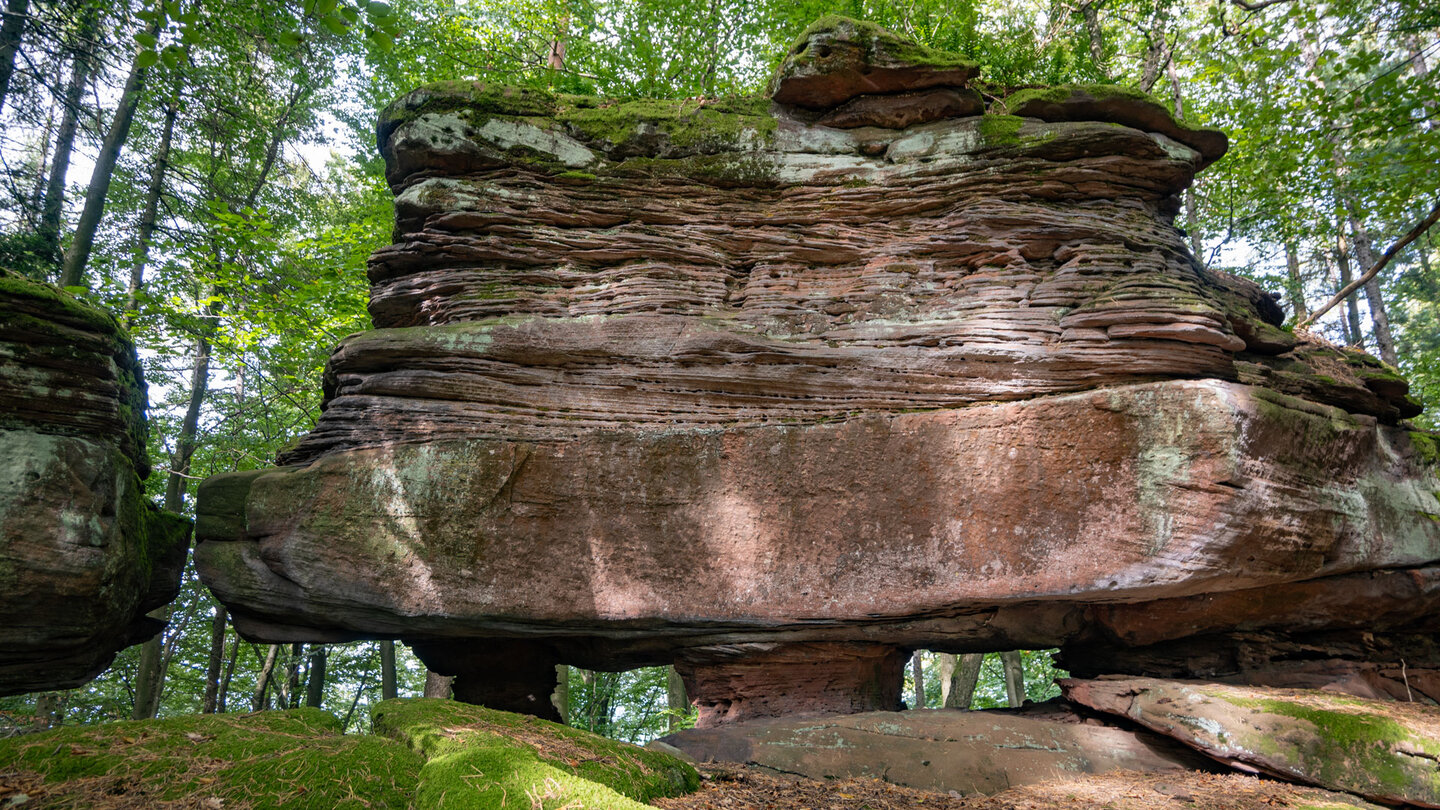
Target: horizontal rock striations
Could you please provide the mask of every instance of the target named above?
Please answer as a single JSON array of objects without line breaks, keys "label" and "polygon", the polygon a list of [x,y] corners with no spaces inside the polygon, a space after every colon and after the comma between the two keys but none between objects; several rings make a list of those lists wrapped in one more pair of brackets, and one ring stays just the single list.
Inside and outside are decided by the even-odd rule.
[{"label": "horizontal rock striations", "polygon": [[112,317],[50,288],[0,271],[0,456],[6,460],[0,467],[0,695],[81,685],[107,667],[119,649],[154,635],[164,623],[147,617],[146,612],[168,603],[177,594],[188,545],[190,522],[156,508],[145,496],[142,481],[150,472],[146,451],[145,388],[132,344]]},{"label": "horizontal rock striations", "polygon": [[[716,722],[806,708],[888,708],[899,686],[882,649],[865,672],[850,666],[856,646],[974,650],[1045,646],[1123,647],[1123,610],[1302,583],[1335,597],[1371,571],[1426,571],[1440,563],[1432,438],[1402,425],[1419,410],[1402,378],[1376,360],[1287,332],[1276,301],[1250,282],[1198,266],[1171,223],[1180,191],[1224,150],[1224,135],[1175,122],[1159,103],[1109,87],[1029,89],[978,107],[973,67],[838,17],[812,27],[777,74],[770,99],[617,102],[458,81],[423,87],[390,105],[377,128],[397,209],[395,242],[371,257],[373,330],[347,338],[331,356],[322,420],[271,469],[213,478],[200,491],[197,565],[245,633],[269,640],[401,637],[457,673],[493,644],[534,645],[520,659],[610,668],[681,660],[693,696]],[[799,673],[848,672],[849,698],[802,690],[793,702],[749,700],[747,654]],[[1230,630],[1241,614],[1176,608],[1142,645]],[[488,692],[516,702],[535,695],[498,680]],[[1314,630],[1349,622],[1318,608]],[[1397,602],[1397,629],[1420,616]],[[471,670],[466,692],[487,694]]]}]

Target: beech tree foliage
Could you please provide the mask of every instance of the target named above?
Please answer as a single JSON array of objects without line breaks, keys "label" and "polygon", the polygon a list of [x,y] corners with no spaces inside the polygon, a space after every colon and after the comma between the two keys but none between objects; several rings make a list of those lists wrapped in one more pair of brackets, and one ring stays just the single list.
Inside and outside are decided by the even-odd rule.
[{"label": "beech tree foliage", "polygon": [[[191,510],[196,481],[216,473],[262,466],[311,427],[319,413],[320,375],[330,348],[344,335],[367,327],[365,258],[388,240],[393,210],[372,139],[376,112],[395,96],[423,82],[460,77],[588,94],[702,99],[759,92],[795,35],[827,12],[870,19],[935,47],[964,52],[982,63],[982,89],[992,95],[1030,84],[1107,82],[1142,89],[1194,122],[1227,130],[1232,150],[1198,179],[1177,217],[1200,263],[1255,278],[1282,294],[1293,324],[1305,322],[1342,288],[1352,292],[1306,328],[1399,365],[1431,408],[1440,411],[1440,237],[1424,226],[1440,203],[1440,84],[1430,72],[1440,59],[1440,6],[1428,0],[422,0],[5,0],[0,28],[0,264],[61,285],[119,313],[133,330],[151,388],[152,496],[174,509]],[[239,640],[221,608],[191,575],[155,643],[125,651],[102,679],[63,695],[8,699],[0,710],[73,722],[196,711],[240,711],[312,700],[352,720],[383,693],[379,644],[258,647]],[[618,675],[570,671],[571,722],[637,740],[670,725],[664,670]],[[396,690],[418,695],[425,673],[401,648]],[[997,699],[998,663],[986,659],[976,701]],[[1049,678],[1043,655],[1026,657],[1026,689]],[[939,705],[938,681],[925,674],[928,703]]]}]

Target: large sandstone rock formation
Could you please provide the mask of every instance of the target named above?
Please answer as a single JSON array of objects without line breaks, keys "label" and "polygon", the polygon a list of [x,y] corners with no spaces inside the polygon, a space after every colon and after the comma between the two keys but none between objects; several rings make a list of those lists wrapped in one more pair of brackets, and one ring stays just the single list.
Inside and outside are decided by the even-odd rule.
[{"label": "large sandstone rock formation", "polygon": [[[1240,645],[1258,636],[1281,658],[1294,628],[1320,635],[1357,629],[1344,605],[1371,594],[1385,603],[1383,638],[1403,646],[1434,628],[1433,589],[1440,552],[1433,441],[1400,421],[1419,412],[1402,379],[1373,359],[1286,332],[1277,303],[1253,284],[1198,266],[1172,222],[1180,191],[1225,149],[1224,135],[1175,122],[1160,104],[1114,87],[1031,89],[981,105],[971,64],[905,43],[866,25],[831,17],[802,36],[765,99],[618,102],[463,82],[424,86],[385,110],[378,135],[397,203],[396,240],[371,258],[373,330],[347,338],[330,359],[323,419],[273,469],[211,478],[200,491],[197,566],[245,634],[268,641],[403,637],[467,699],[544,713],[544,675],[556,661],[603,669],[675,661],[709,724],[808,709],[857,711],[897,706],[902,649],[979,650],[1063,645],[1077,672],[1095,649],[1144,671],[1172,641],[1204,635],[1215,652],[1197,665],[1241,675]],[[1347,668],[1390,665],[1375,649],[1322,646],[1304,656]],[[1253,594],[1296,593],[1255,612]],[[1408,666],[1440,669],[1434,648]]]},{"label": "large sandstone rock formation", "polygon": [[107,667],[119,649],[154,635],[164,624],[144,614],[176,597],[188,547],[189,521],[157,509],[144,495],[142,481],[150,473],[146,450],[146,392],[132,343],[112,317],[52,289],[0,271],[0,610],[0,695],[81,685]]}]

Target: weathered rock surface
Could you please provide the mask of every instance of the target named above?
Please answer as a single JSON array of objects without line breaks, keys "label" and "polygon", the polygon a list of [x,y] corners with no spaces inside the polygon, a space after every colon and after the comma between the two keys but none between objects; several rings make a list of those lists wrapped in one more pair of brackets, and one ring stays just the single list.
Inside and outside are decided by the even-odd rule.
[{"label": "weathered rock surface", "polygon": [[974,712],[951,709],[903,712],[873,712],[821,718],[778,718],[682,731],[660,740],[699,762],[737,762],[818,779],[868,777],[910,787],[967,795],[997,793],[1007,788],[1122,770],[1149,773],[1178,773],[1207,767],[1204,758],[1160,735],[1118,728],[1080,717],[1062,705],[1043,704],[1019,710]]},{"label": "weathered rock surface", "polygon": [[153,635],[164,625],[144,615],[176,596],[188,546],[189,521],[155,508],[144,495],[142,479],[150,473],[145,450],[145,390],[132,344],[112,317],[45,286],[0,273],[0,617],[0,695],[78,686],[105,669],[119,649]]},{"label": "weathered rock surface", "polygon": [[1286,779],[1354,793],[1375,801],[1440,808],[1440,709],[1413,703],[1368,701],[1311,690],[1284,690],[1140,679],[1062,681],[1066,698],[1091,708],[1121,716],[1193,747],[1220,762]]},{"label": "weathered rock surface", "polygon": [[[1419,410],[1402,378],[1375,360],[1288,333],[1276,302],[1252,283],[1197,266],[1171,222],[1180,190],[1224,150],[1224,135],[1175,122],[1160,103],[1109,88],[1071,88],[1007,102],[967,117],[973,67],[834,19],[808,30],[775,80],[773,99],[616,102],[458,81],[424,87],[394,102],[377,127],[397,205],[396,241],[371,257],[373,330],[344,340],[328,365],[324,417],[273,469],[213,478],[200,490],[197,566],[247,635],[274,641],[396,636],[411,640],[437,671],[470,672],[472,692],[515,701],[532,694],[506,674],[484,688],[472,656],[502,638],[527,659],[606,668],[683,661],[731,662],[692,677],[709,722],[802,710],[882,708],[896,695],[866,696],[887,669],[845,669],[854,645],[938,649],[959,651],[1066,645],[1068,656],[1214,636],[1263,619],[1230,594],[1293,586],[1311,595],[1283,605],[1317,633],[1354,627],[1337,609],[1368,572],[1428,572],[1440,564],[1433,440],[1400,424]],[[739,650],[801,675],[832,651],[846,695],[803,690],[763,701]],[[1391,575],[1366,586],[1387,601],[1398,640],[1427,610],[1406,600],[1408,581]],[[1154,606],[1163,617],[1142,640],[1125,629]]]}]

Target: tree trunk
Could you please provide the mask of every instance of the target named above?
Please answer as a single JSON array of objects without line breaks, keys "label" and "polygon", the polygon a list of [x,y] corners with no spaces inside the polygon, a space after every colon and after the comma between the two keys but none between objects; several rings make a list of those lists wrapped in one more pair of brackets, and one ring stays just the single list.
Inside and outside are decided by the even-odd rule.
[{"label": "tree trunk", "polygon": [[1285,245],[1290,298],[1296,322],[1303,321],[1309,313],[1305,298],[1303,280],[1301,275],[1297,247],[1293,241],[1287,241]]},{"label": "tree trunk", "polygon": [[292,643],[290,650],[289,660],[287,664],[287,688],[285,708],[298,708],[301,704],[301,675],[300,671],[303,654],[303,643]]},{"label": "tree trunk", "polygon": [[[1202,240],[1199,227],[1193,180],[1191,185],[1184,190],[1184,201],[1186,216],[1186,230],[1195,261],[1203,267],[1205,264]],[[1167,75],[1172,88],[1174,114],[1177,121],[1184,119],[1184,105],[1182,88],[1172,57],[1167,66]]]},{"label": "tree trunk", "polygon": [[225,642],[228,615],[225,606],[217,605],[214,610],[214,617],[212,621],[212,634],[207,666],[206,685],[202,703],[201,714],[214,714],[217,710],[221,673],[224,662]]},{"label": "tree trunk", "polygon": [[177,78],[175,91],[167,102],[160,142],[153,160],[146,191],[145,202],[139,222],[135,260],[131,268],[126,304],[127,320],[138,307],[137,298],[143,286],[151,241],[157,226],[158,208],[164,189],[164,183],[178,110],[179,82]]},{"label": "tree trunk", "polygon": [[225,713],[229,689],[235,666],[239,656],[241,640],[237,632],[232,642],[229,654],[226,661],[225,671],[220,684],[216,707],[217,713]]},{"label": "tree trunk", "polygon": [[259,711],[268,707],[267,691],[278,656],[279,645],[271,644],[261,670],[257,678],[256,685],[252,698],[252,711]]},{"label": "tree trunk", "polygon": [[[208,390],[210,358],[210,345],[207,334],[203,333],[195,340],[195,364],[192,371],[191,390],[174,453],[172,454],[164,501],[164,509],[177,513],[183,510],[186,492],[186,478],[195,449],[199,415]],[[132,718],[137,720],[155,717],[165,677],[161,652],[164,632],[146,641],[142,647],[136,681],[136,697]],[[152,611],[149,616],[168,621],[170,606]],[[205,308],[212,328],[217,309],[213,303]]]},{"label": "tree trunk", "polygon": [[[156,717],[161,687],[159,680],[163,653],[162,649],[164,630],[142,644],[137,670],[132,719],[139,720]],[[154,610],[151,615],[158,618],[155,614],[168,614],[168,608]]]},{"label": "tree trunk", "polygon": [[[1398,366],[1398,359],[1389,323],[1387,310],[1379,285],[1378,279],[1373,278],[1365,283],[1364,288],[1371,316],[1373,333],[1380,357],[1383,361],[1392,366]],[[1354,244],[1356,259],[1363,272],[1373,266],[1376,262],[1368,230],[1352,212],[1348,219]]]},{"label": "tree trunk", "polygon": [[[1342,230],[1337,235],[1336,259],[1339,275],[1339,286],[1342,290],[1352,282],[1352,276],[1348,243]],[[1357,300],[1352,296],[1346,300],[1347,336],[1347,345],[1358,347],[1362,346],[1363,340]]]},{"label": "tree trunk", "polygon": [[398,695],[394,644],[394,640],[381,640],[379,644],[379,648],[381,668],[382,700],[395,699]]},{"label": "tree trunk", "polygon": [[1086,30],[1091,58],[1097,72],[1101,78],[1108,78],[1108,72],[1105,66],[1103,32],[1098,16],[1098,9],[1103,4],[1103,0],[1089,0],[1081,8]]},{"label": "tree trunk", "polygon": [[551,695],[551,701],[560,717],[562,723],[568,724],[570,715],[569,706],[569,666],[564,664],[557,664],[555,668],[556,672],[556,686]]},{"label": "tree trunk", "polygon": [[306,707],[321,708],[323,703],[328,653],[326,646],[311,644],[309,670],[306,686]]},{"label": "tree trunk", "polygon": [[1019,707],[1023,704],[1025,697],[1023,677],[1023,659],[1020,651],[1008,651],[1000,653],[1008,705],[1012,707]]},{"label": "tree trunk", "polygon": [[[84,205],[71,244],[64,257],[62,286],[82,286],[86,268],[120,152],[128,136],[143,89],[147,69],[140,64],[139,56],[147,50],[142,48],[137,51],[113,119],[104,139],[86,192]],[[161,14],[146,29],[151,36],[158,36]]]},{"label": "tree trunk", "polygon": [[98,7],[88,4],[75,35],[75,41],[71,49],[71,74],[63,96],[61,121],[56,136],[49,178],[44,198],[38,232],[44,240],[49,256],[57,262],[60,258],[60,232],[67,187],[67,176],[77,130],[82,98],[87,85],[92,63],[92,52]]},{"label": "tree trunk", "polygon": [[1152,13],[1150,30],[1147,36],[1147,48],[1143,63],[1140,89],[1148,94],[1159,79],[1162,67],[1168,67],[1173,82],[1174,69],[1172,57],[1168,52],[1166,37],[1166,20],[1163,6],[1158,4]]},{"label": "tree trunk", "polygon": [[911,662],[915,701],[913,709],[925,709],[924,673],[923,671],[922,652],[917,650],[912,656]]},{"label": "tree trunk", "polygon": [[690,703],[685,688],[683,680],[673,665],[666,668],[667,691],[667,707],[669,711],[668,724],[668,730],[673,733],[679,729],[682,718],[687,714],[690,708]]},{"label": "tree trunk", "polygon": [[[1317,250],[1314,254],[1314,259],[1325,268],[1325,282],[1338,291],[1344,286],[1340,280],[1338,270],[1331,260],[1331,254],[1324,250]],[[1353,340],[1346,317],[1341,317],[1339,321],[1343,341],[1345,345],[1353,345]],[[1307,318],[1314,318],[1313,312]],[[1296,328],[1301,328],[1299,323]]]},{"label": "tree trunk", "polygon": [[423,696],[429,698],[449,699],[452,695],[452,686],[455,676],[446,676],[427,670]]},{"label": "tree trunk", "polygon": [[4,107],[10,81],[14,71],[15,58],[22,40],[28,13],[29,0],[8,0],[5,7],[3,23],[0,23],[0,110]]},{"label": "tree trunk", "polygon": [[968,709],[972,702],[984,657],[984,653],[971,653],[958,656],[951,654],[941,655],[940,670],[942,697],[942,707],[948,708]]}]

